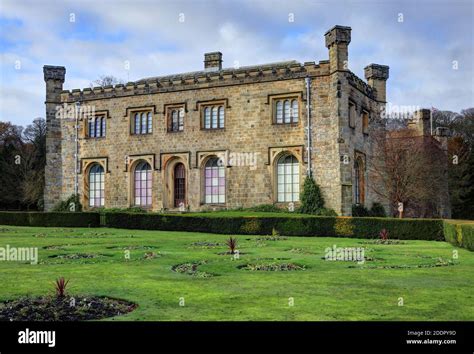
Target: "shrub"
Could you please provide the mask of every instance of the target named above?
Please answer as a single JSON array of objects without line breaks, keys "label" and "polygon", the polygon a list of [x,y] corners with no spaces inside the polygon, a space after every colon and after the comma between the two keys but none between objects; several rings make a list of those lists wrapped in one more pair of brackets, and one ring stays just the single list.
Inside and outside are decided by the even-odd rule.
[{"label": "shrub", "polygon": [[338,236],[345,237],[370,238],[374,239],[379,238],[380,230],[385,228],[390,234],[392,239],[444,240],[443,231],[443,221],[439,219],[412,219],[378,218],[367,217],[363,218],[310,216],[271,216],[267,217],[221,216],[217,214],[213,216],[173,215],[166,215],[155,213],[140,214],[124,213],[107,213],[105,217],[105,225],[109,227],[156,230],[177,231],[205,232],[223,234],[244,234],[271,235],[274,231],[284,236],[311,236],[334,237]]},{"label": "shrub", "polygon": [[387,217],[386,212],[382,204],[376,202],[374,203],[373,203],[372,207],[370,210],[370,216],[375,217]]},{"label": "shrub", "polygon": [[450,243],[458,247],[462,247],[474,252],[474,223],[468,223],[449,221],[444,221],[444,232],[445,240]]},{"label": "shrub", "polygon": [[335,217],[338,216],[336,212],[332,209],[328,208],[321,208],[316,211],[315,215],[322,216],[331,216]]},{"label": "shrub", "polygon": [[387,230],[385,229],[383,229],[381,230],[379,235],[381,240],[388,240],[389,236],[389,234]]},{"label": "shrub", "polygon": [[241,231],[246,234],[260,234],[261,227],[261,223],[259,219],[253,219],[246,221],[241,227]]},{"label": "shrub", "polygon": [[336,236],[349,237],[354,237],[354,226],[352,222],[352,218],[348,217],[339,217],[341,218],[336,218],[335,229]]},{"label": "shrub", "polygon": [[78,194],[73,194],[65,200],[60,202],[55,205],[52,211],[55,212],[81,212],[82,210],[82,205],[80,201],[80,198]]},{"label": "shrub", "polygon": [[147,210],[142,208],[138,206],[132,206],[134,207],[122,208],[100,208],[96,211],[98,211],[102,213],[114,213],[118,212],[121,213],[125,212],[132,213],[147,213]]},{"label": "shrub", "polygon": [[302,192],[300,197],[301,205],[299,209],[299,213],[310,214],[317,214],[318,210],[324,209],[324,198],[319,187],[311,176],[305,178]]},{"label": "shrub", "polygon": [[62,298],[65,296],[66,288],[69,282],[69,280],[66,281],[64,277],[59,277],[55,282],[55,287],[56,295],[58,298]]},{"label": "shrub", "polygon": [[352,216],[355,217],[366,217],[370,216],[369,210],[367,208],[362,205],[357,204],[353,204],[355,205],[352,205]]},{"label": "shrub", "polygon": [[83,213],[61,212],[0,212],[0,224],[5,225],[30,226],[61,227],[100,227],[100,214],[92,212]]},{"label": "shrub", "polygon": [[234,255],[237,248],[237,239],[232,237],[228,237],[230,238],[226,241],[226,245],[228,246],[230,253],[230,254]]},{"label": "shrub", "polygon": [[241,210],[245,210],[257,212],[281,212],[285,211],[273,204],[262,204],[249,208],[245,209],[241,209]]}]

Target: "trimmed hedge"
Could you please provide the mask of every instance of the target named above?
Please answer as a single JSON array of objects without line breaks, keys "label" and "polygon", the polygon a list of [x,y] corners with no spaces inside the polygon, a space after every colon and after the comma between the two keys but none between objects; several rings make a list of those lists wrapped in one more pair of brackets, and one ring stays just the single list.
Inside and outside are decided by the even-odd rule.
[{"label": "trimmed hedge", "polygon": [[386,229],[389,233],[389,238],[405,240],[428,240],[447,241],[456,246],[474,251],[474,223],[450,221],[444,221],[440,219],[408,219],[365,217],[343,217],[305,216],[266,216],[262,217],[244,216],[220,216],[216,213],[209,216],[187,214],[175,215],[151,213],[105,212],[101,214],[96,212],[0,212],[0,225],[60,227],[98,227],[103,226],[119,228],[155,230],[201,232],[223,234],[245,234],[270,235],[276,232],[281,235],[292,236],[378,238],[381,230]]},{"label": "trimmed hedge", "polygon": [[170,215],[149,213],[145,214],[115,213],[105,213],[105,226],[119,228],[176,231],[205,232],[223,234],[246,234],[269,235],[275,230],[281,235],[290,236],[320,236],[366,238],[378,238],[381,229],[388,229],[390,238],[399,239],[444,240],[443,229],[443,221],[439,219],[410,219],[376,218],[326,217],[312,216],[290,217],[255,217],[233,216],[215,216],[211,217],[186,215]]},{"label": "trimmed hedge", "polygon": [[474,251],[474,223],[466,223],[451,221],[444,221],[444,233],[446,241],[456,246],[465,248],[471,251]]},{"label": "trimmed hedge", "polygon": [[57,227],[100,227],[100,214],[89,212],[85,213],[75,212],[77,213],[69,212],[0,212],[0,225],[32,226]]}]

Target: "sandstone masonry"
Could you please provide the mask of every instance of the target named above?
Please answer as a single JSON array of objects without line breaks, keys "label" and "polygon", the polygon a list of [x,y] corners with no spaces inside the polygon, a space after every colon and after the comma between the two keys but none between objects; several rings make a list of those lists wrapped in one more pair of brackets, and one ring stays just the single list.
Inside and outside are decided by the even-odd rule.
[{"label": "sandstone masonry", "polygon": [[[137,199],[136,169],[143,161],[150,166],[151,202],[148,207],[154,211],[177,209],[176,197],[180,194],[181,206],[193,210],[245,207],[271,203],[287,206],[289,202],[278,199],[279,172],[278,165],[284,156],[293,156],[297,160],[299,183],[301,187],[310,162],[312,175],[321,187],[328,207],[343,215],[351,215],[351,205],[358,202],[370,207],[377,199],[368,186],[371,182],[367,172],[372,148],[370,133],[376,126],[386,99],[386,82],[389,76],[389,66],[370,64],[365,69],[366,83],[348,70],[348,48],[351,38],[351,27],[335,26],[324,35],[329,53],[329,60],[301,63],[293,61],[237,68],[223,68],[221,52],[205,53],[204,70],[190,73],[150,78],[113,86],[88,88],[82,90],[62,91],[66,69],[58,66],[45,66],[47,134],[47,155],[45,209],[50,210],[54,205],[77,191],[86,208],[90,205],[92,182],[90,175],[92,166],[100,165],[103,170],[103,206],[107,208],[135,206]],[[206,165],[213,157],[219,157],[225,168],[225,202],[215,203],[206,202]],[[59,114],[58,107],[93,108],[95,115],[104,117],[104,136],[92,137],[88,116]],[[282,124],[277,123],[278,102],[297,100],[297,122]],[[206,110],[208,106],[223,107],[224,126],[219,129],[206,129]],[[151,113],[151,133],[135,134],[136,114]],[[171,130],[174,109],[178,109],[182,119],[182,129]],[[253,159],[253,164],[238,164],[230,162],[228,157]],[[177,164],[184,165],[184,177],[178,175]]]}]

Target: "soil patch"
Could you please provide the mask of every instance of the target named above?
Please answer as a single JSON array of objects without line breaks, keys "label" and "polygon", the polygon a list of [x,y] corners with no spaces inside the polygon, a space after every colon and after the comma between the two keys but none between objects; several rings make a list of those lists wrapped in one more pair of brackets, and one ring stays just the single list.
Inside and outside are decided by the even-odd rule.
[{"label": "soil patch", "polygon": [[46,296],[34,298],[26,297],[0,303],[0,321],[80,321],[100,319],[122,315],[133,311],[137,306],[136,304],[123,300],[94,296],[83,296],[75,298],[67,296],[63,298]]}]

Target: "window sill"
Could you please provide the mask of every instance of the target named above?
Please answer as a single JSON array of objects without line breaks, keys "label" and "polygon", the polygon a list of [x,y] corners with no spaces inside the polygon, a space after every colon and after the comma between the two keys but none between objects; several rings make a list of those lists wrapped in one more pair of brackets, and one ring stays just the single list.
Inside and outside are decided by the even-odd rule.
[{"label": "window sill", "polygon": [[298,127],[302,125],[298,122],[299,123],[279,123],[273,122],[272,125],[275,126],[293,127]]}]

